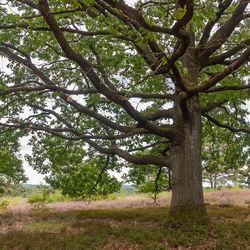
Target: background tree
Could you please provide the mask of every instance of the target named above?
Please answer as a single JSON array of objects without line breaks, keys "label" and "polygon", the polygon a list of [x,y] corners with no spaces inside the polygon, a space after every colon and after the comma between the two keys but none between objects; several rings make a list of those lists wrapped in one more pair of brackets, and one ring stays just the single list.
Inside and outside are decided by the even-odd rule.
[{"label": "background tree", "polygon": [[238,179],[239,177],[238,182],[239,184],[237,185],[242,185],[244,187],[250,188],[250,170],[249,165],[250,165],[248,161],[248,165],[246,167],[241,169],[237,174],[238,174]]},{"label": "background tree", "polygon": [[240,173],[245,171],[243,170],[247,168],[247,162],[249,159],[249,137],[244,134],[240,134],[236,135],[231,131],[216,127],[208,121],[204,124],[203,131],[202,166],[203,164],[203,181],[208,182],[211,188],[217,189],[219,186],[236,184],[240,184],[242,178]]},{"label": "background tree", "polygon": [[[10,60],[8,67],[11,73],[1,72],[1,129],[24,130],[28,132],[41,132],[34,135],[33,143],[37,144],[48,133],[66,140],[73,141],[74,145],[86,143],[90,146],[90,152],[94,149],[101,155],[117,156],[131,163],[136,164],[172,168],[172,189],[171,216],[191,213],[197,216],[206,214],[203,200],[201,155],[202,137],[202,117],[215,125],[229,130],[235,133],[250,133],[245,123],[247,112],[242,106],[247,98],[247,64],[250,54],[248,30],[249,24],[249,15],[247,11],[248,0],[205,1],[201,0],[169,1],[138,1],[134,8],[123,1],[107,0],[56,0],[15,0],[1,5],[0,30],[0,54]],[[143,148],[150,149],[147,154],[142,155],[135,153]],[[232,110],[231,115],[220,107]],[[23,110],[31,112],[23,114]]]},{"label": "background tree", "polygon": [[5,132],[8,134],[8,141],[0,135],[0,143],[1,141],[0,150],[0,195],[6,192],[9,187],[13,184],[16,184],[25,182],[29,179],[26,178],[22,164],[22,160],[20,158],[15,152],[17,152],[20,145],[18,144],[15,136],[9,134],[11,132],[7,131]]}]

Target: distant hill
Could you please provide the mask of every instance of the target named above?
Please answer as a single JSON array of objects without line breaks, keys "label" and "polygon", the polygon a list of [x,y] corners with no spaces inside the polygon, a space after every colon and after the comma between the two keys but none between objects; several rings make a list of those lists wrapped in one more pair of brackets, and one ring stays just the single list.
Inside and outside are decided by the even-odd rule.
[{"label": "distant hill", "polygon": [[122,188],[130,189],[128,188],[137,189],[131,185],[127,184],[123,185],[122,184]]},{"label": "distant hill", "polygon": [[36,187],[40,185],[37,184],[33,184],[23,183],[22,185],[26,187]]},{"label": "distant hill", "polygon": [[[23,183],[22,185],[26,187],[34,187],[41,186],[39,184],[35,184]],[[124,184],[126,185],[122,185],[122,188],[130,188],[135,189],[135,187],[133,187],[133,186],[129,184]]]},{"label": "distant hill", "polygon": [[[22,186],[29,188],[36,188],[40,186],[39,184],[35,184],[23,183]],[[126,189],[130,189],[132,192],[132,188],[134,191],[136,188],[129,184],[126,184],[122,185],[122,188]]]}]

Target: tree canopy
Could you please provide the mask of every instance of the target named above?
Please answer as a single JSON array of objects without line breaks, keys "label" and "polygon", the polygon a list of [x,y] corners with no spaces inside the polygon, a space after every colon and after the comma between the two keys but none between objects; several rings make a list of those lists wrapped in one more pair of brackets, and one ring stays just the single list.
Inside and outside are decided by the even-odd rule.
[{"label": "tree canopy", "polygon": [[[120,159],[133,164],[156,166],[158,169],[170,168],[172,172],[173,195],[171,208],[203,207],[203,200],[201,182],[201,159],[202,131],[209,122],[212,129],[219,127],[223,133],[236,133],[239,139],[250,132],[247,122],[248,111],[245,106],[249,91],[247,63],[250,55],[248,0],[205,1],[201,0],[169,1],[137,1],[134,6],[121,0],[50,0],[15,0],[0,4],[0,54],[9,60],[6,70],[1,70],[0,93],[2,107],[1,112],[0,128],[3,135],[7,131],[24,131],[23,135],[32,133],[33,156],[30,161],[36,162],[42,171],[49,168],[51,149],[56,153],[57,146],[47,145],[57,137],[71,142],[75,152],[73,162],[87,154],[92,157],[101,157],[107,155],[115,160]],[[61,159],[70,155],[59,150]],[[109,167],[118,170],[121,164],[112,165]]]}]

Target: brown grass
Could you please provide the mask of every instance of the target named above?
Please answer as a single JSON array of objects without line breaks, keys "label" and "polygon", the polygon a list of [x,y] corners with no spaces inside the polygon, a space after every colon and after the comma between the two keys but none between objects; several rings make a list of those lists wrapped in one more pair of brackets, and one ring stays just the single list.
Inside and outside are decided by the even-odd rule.
[{"label": "brown grass", "polygon": [[[68,211],[72,210],[93,209],[121,208],[130,208],[149,207],[154,206],[153,200],[149,198],[143,198],[135,199],[137,197],[133,195],[127,195],[122,199],[112,200],[90,201],[91,202],[83,201],[75,201],[57,202],[48,204],[47,207],[56,211]],[[205,194],[205,201],[209,202],[212,205],[231,206],[235,206],[248,207],[250,203],[250,189],[240,189],[232,191],[233,190],[217,191]],[[34,207],[34,205],[29,204],[26,202],[22,201],[9,209],[8,214],[26,214],[30,212]],[[160,197],[157,202],[158,202],[159,206],[170,206],[171,197],[167,193],[165,197]]]},{"label": "brown grass", "polygon": [[249,209],[237,207],[224,208],[216,206],[208,206],[208,212],[212,219],[212,223],[204,224],[196,224],[188,226],[182,225],[175,228],[169,227],[167,223],[168,213],[168,208],[164,207],[122,208],[94,209],[86,209],[74,211],[61,211],[45,210],[38,213],[14,214],[7,214],[0,216],[0,249],[63,249],[173,249],[247,249],[249,237],[250,237],[248,215],[249,217]]},{"label": "brown grass", "polygon": [[[97,201],[92,201],[88,202],[86,201],[77,201],[57,202],[48,204],[47,207],[56,211],[62,211],[60,212],[74,210],[90,209],[123,208],[128,208],[147,207],[154,206],[154,203],[152,199],[148,198],[142,198],[144,199],[137,200],[131,199],[130,201],[129,199],[123,200],[115,200],[111,201],[107,200]],[[26,202],[21,202],[8,210],[9,215],[10,214],[28,214],[34,207],[34,205],[29,204]],[[161,206],[169,206],[171,197],[164,197],[158,199],[158,204]]]},{"label": "brown grass", "polygon": [[[174,228],[168,225],[168,214],[170,197],[161,197],[158,201],[161,206],[153,206],[153,201],[147,198],[143,198],[136,200],[134,195],[130,200],[128,195],[125,199],[85,202],[81,201],[59,202],[36,207],[25,202],[17,204],[6,213],[0,216],[0,249],[21,249],[47,249],[141,249],[229,249],[247,249],[250,244],[250,220],[249,209],[246,207],[250,197],[250,190],[237,190],[235,191],[220,191],[211,193],[205,195],[205,200],[218,205],[210,205],[206,208],[212,221],[206,224],[198,223],[188,226],[184,224]],[[232,204],[226,207],[222,207],[217,204]],[[233,206],[235,204],[240,205],[243,207]]]},{"label": "brown grass", "polygon": [[234,206],[249,207],[250,203],[250,189],[238,189],[234,190],[216,191],[209,193],[205,194],[205,200],[209,202],[214,205],[223,205]]}]

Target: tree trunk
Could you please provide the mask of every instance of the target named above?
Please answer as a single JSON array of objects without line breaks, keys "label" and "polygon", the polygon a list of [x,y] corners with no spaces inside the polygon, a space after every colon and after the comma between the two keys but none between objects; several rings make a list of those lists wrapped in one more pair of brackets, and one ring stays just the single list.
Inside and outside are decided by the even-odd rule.
[{"label": "tree trunk", "polygon": [[210,176],[210,186],[212,190],[214,187],[213,177],[211,173]]},{"label": "tree trunk", "polygon": [[214,178],[214,189],[217,190],[217,173],[215,173]]},{"label": "tree trunk", "polygon": [[201,148],[202,131],[201,118],[201,114],[198,97],[193,97],[187,101],[187,107],[189,112],[186,118],[183,118],[181,124],[183,133],[182,137],[173,142],[172,154],[173,158],[172,173],[172,197],[170,209],[170,216],[179,218],[180,215],[187,216],[199,216],[206,215],[206,211],[204,203],[202,184]]},{"label": "tree trunk", "polygon": [[[181,217],[183,222],[185,218],[201,218],[207,215],[204,202],[202,183],[202,171],[201,158],[202,136],[201,109],[199,98],[198,96],[192,96],[184,103],[180,100],[176,102],[174,106],[175,110],[175,124],[180,131],[182,131],[182,135],[175,139],[172,143],[171,155],[172,159],[172,198],[170,208],[170,216],[177,219]],[[187,68],[188,72],[185,76],[185,84],[198,85],[199,67],[194,49],[195,47],[195,36],[190,26],[188,30],[190,34],[190,45],[181,59],[183,66]],[[181,97],[181,93],[177,91],[177,99]]]}]

